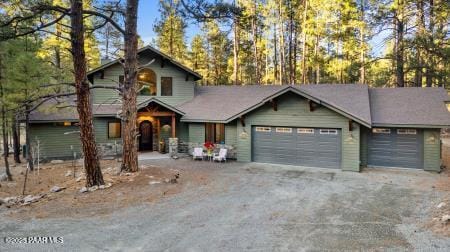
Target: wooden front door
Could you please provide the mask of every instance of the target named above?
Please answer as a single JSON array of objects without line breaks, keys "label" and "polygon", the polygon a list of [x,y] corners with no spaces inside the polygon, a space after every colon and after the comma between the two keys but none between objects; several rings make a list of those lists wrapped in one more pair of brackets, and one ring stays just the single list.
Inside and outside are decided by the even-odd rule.
[{"label": "wooden front door", "polygon": [[153,130],[152,123],[149,121],[144,121],[140,123],[139,128],[140,137],[139,138],[139,150],[142,151],[152,151],[153,149]]}]

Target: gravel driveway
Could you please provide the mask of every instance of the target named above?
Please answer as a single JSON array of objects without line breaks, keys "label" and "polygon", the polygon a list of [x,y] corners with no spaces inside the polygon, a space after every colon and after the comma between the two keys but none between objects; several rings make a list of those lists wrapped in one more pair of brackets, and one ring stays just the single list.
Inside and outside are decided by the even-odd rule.
[{"label": "gravel driveway", "polygon": [[4,210],[0,210],[0,236],[63,236],[64,244],[31,244],[11,245],[0,242],[0,251],[37,250],[80,251],[251,251],[348,250],[418,250],[449,251],[450,239],[436,236],[424,228],[424,223],[430,218],[429,212],[445,193],[432,188],[432,183],[443,175],[413,170],[367,170],[361,173],[345,172],[338,170],[233,162],[222,164],[185,160],[151,160],[155,163],[172,162],[189,169],[211,169],[213,183],[193,188],[159,202],[146,204],[117,211],[108,216],[79,219],[68,218],[60,219],[37,219],[29,221],[19,221],[6,218]]}]

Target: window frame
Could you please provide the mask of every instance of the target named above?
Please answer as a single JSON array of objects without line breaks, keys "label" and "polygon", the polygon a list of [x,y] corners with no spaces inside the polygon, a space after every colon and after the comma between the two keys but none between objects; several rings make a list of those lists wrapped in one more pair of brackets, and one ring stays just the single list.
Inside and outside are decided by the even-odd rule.
[{"label": "window frame", "polygon": [[313,134],[311,135],[315,134],[315,132],[314,128],[297,128],[297,134]]},{"label": "window frame", "polygon": [[[122,125],[120,121],[108,121],[107,124],[107,138],[110,139],[120,139],[122,134]],[[118,123],[119,125],[119,136],[117,137],[112,137],[110,134],[110,124],[114,124],[112,123]]]},{"label": "window frame", "polygon": [[372,131],[373,134],[391,134],[391,129],[387,128],[373,128]]},{"label": "window frame", "polygon": [[[204,124],[205,134],[205,142],[211,142],[215,144],[225,144],[225,124],[221,123],[206,123]],[[217,133],[217,129],[218,125],[220,128],[218,129],[222,132],[219,132],[219,135],[223,135],[217,139],[218,134]],[[213,129],[213,133],[209,132],[212,128]],[[209,139],[210,137],[211,135],[213,139]]]},{"label": "window frame", "polygon": [[318,132],[322,135],[338,135],[338,130],[336,129],[320,129],[320,132]]},{"label": "window frame", "polygon": [[[160,79],[161,87],[161,96],[173,96],[173,77],[166,77],[162,76]],[[170,80],[170,94],[164,94],[163,92],[164,88],[163,83],[164,83],[163,79],[167,79]]]},{"label": "window frame", "polygon": [[[417,135],[417,130],[415,129],[397,129],[397,134],[400,135]],[[400,132],[403,131],[405,132]]]},{"label": "window frame", "polygon": [[278,133],[291,134],[293,132],[292,128],[288,127],[275,127],[275,132]]},{"label": "window frame", "polygon": [[255,131],[257,132],[261,132],[268,133],[272,132],[272,128],[271,127],[257,126],[256,128],[255,126]]}]

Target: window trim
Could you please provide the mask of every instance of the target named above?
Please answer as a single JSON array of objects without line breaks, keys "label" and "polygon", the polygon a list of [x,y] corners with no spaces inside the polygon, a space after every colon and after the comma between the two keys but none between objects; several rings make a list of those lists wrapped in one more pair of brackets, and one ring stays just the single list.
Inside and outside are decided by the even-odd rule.
[{"label": "window trim", "polygon": [[314,134],[315,132],[314,128],[297,128],[297,133],[300,134]]},{"label": "window trim", "polygon": [[[160,90],[161,88],[161,96],[173,96],[173,77],[168,77],[162,76],[161,78],[160,76],[160,81],[161,85]],[[163,93],[163,79],[170,79],[170,95],[164,94]]]},{"label": "window trim", "polygon": [[271,127],[257,126],[259,127],[255,127],[255,131],[258,132],[262,132],[269,133],[273,130],[272,129]]},{"label": "window trim", "polygon": [[[120,121],[108,121],[107,124],[107,138],[110,139],[120,139],[122,136],[122,125]],[[111,137],[110,134],[110,124],[112,123],[118,123],[119,125],[119,136],[117,137]]]},{"label": "window trim", "polygon": [[276,127],[275,130],[276,133],[285,133],[287,134],[292,133],[292,128],[286,127]]},{"label": "window trim", "polygon": [[373,128],[372,131],[372,133],[377,134],[391,134],[391,129],[387,128]]},{"label": "window trim", "polygon": [[[205,136],[204,135],[205,142],[211,142],[215,144],[225,144],[225,134],[226,136],[225,124],[221,123],[206,123],[204,124]],[[217,141],[216,136],[217,138],[217,132],[216,134],[217,126],[218,125],[223,125],[223,132],[222,141]],[[209,138],[208,140],[208,131],[207,133],[208,127],[209,125],[213,125],[214,132],[212,134],[213,138],[212,142]]]},{"label": "window trim", "polygon": [[[417,135],[417,130],[415,129],[397,129],[397,134],[400,135]],[[403,131],[405,132],[402,132]]]},{"label": "window trim", "polygon": [[320,134],[323,135],[338,135],[338,130],[336,129],[320,129]]}]

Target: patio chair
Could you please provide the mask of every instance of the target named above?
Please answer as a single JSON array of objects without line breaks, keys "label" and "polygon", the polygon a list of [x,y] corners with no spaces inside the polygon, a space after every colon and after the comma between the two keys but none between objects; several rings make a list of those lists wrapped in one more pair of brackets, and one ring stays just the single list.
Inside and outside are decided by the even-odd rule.
[{"label": "patio chair", "polygon": [[226,163],[227,149],[221,148],[219,151],[219,153],[214,153],[213,157],[213,161],[218,161],[220,162],[225,161]]},{"label": "patio chair", "polygon": [[203,148],[200,148],[196,147],[198,148],[194,148],[194,150],[192,154],[193,158],[193,160],[200,159],[204,160],[203,159]]}]

